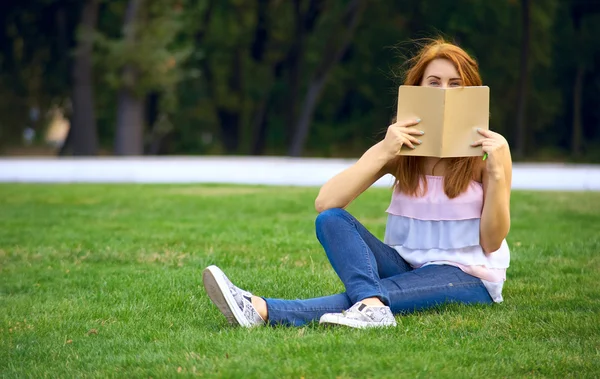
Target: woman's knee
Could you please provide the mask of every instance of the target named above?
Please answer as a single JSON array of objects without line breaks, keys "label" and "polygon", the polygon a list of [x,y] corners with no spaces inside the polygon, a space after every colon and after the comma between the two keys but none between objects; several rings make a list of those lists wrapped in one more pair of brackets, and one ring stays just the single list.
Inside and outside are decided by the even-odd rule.
[{"label": "woman's knee", "polygon": [[345,210],[341,208],[332,208],[320,213],[315,221],[315,230],[319,239],[329,234],[329,232],[338,232],[347,228],[340,228],[340,226],[347,225],[353,225],[353,217]]},{"label": "woman's knee", "polygon": [[321,231],[327,228],[332,226],[337,225],[341,222],[347,223],[352,221],[352,216],[345,210],[341,208],[330,208],[320,213],[315,220],[315,224],[317,232]]}]

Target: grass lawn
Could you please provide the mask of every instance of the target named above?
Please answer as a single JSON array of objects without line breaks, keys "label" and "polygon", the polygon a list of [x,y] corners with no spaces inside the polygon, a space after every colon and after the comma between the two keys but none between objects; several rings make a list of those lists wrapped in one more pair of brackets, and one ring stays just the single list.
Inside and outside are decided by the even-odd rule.
[{"label": "grass lawn", "polygon": [[[319,189],[246,186],[152,185],[42,185],[0,184],[0,377],[163,377],[190,376],[217,377],[341,377],[345,378],[380,377],[600,377],[600,193],[513,192],[512,225],[508,240],[513,252],[502,304],[469,307],[454,305],[398,318],[399,327],[389,330],[326,329],[314,324],[301,328],[269,327],[250,330],[229,327],[224,318],[210,302],[201,283],[201,269],[210,264],[218,264],[236,284],[265,297],[306,298],[344,291],[314,235],[314,199]],[[386,189],[370,189],[348,209],[376,235],[382,238],[390,192]]]}]

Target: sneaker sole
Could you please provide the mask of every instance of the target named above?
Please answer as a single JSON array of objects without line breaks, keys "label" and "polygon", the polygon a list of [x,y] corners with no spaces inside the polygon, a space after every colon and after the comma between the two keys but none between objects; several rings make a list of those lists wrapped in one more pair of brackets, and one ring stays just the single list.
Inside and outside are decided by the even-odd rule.
[{"label": "sneaker sole", "polygon": [[326,326],[336,326],[340,325],[355,328],[361,329],[374,328],[383,328],[394,327],[398,324],[394,323],[371,323],[349,319],[335,315],[331,314],[324,314],[320,319],[319,324]]},{"label": "sneaker sole", "polygon": [[203,272],[203,284],[208,295],[211,300],[223,314],[231,325],[239,325],[245,327],[251,327],[250,323],[246,319],[229,290],[228,286],[223,278],[226,275],[218,267],[213,265],[206,268]]}]

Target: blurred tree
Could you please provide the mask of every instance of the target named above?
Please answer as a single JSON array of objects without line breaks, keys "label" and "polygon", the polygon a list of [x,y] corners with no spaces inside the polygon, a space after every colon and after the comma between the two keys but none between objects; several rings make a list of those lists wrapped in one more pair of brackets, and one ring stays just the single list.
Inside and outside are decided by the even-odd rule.
[{"label": "blurred tree", "polygon": [[[117,103],[117,116],[114,149],[116,155],[141,155],[143,151],[144,117],[144,99],[145,93],[139,94],[139,71],[132,61],[126,62],[121,69],[121,79]],[[123,43],[129,50],[127,53],[134,51],[136,46],[136,36],[138,40],[143,29],[140,27],[138,19],[143,0],[129,0],[125,14],[123,26]]]},{"label": "blurred tree", "polygon": [[572,106],[573,110],[571,144],[571,152],[575,158],[582,156],[583,142],[582,107],[583,99],[584,78],[590,66],[593,66],[593,56],[594,50],[588,47],[594,44],[595,39],[590,39],[590,36],[597,36],[600,29],[596,27],[596,33],[586,30],[586,26],[591,26],[592,22],[584,26],[585,19],[589,19],[595,15],[597,20],[600,12],[600,2],[594,1],[573,0],[570,5],[570,11],[573,23],[573,45],[575,49],[574,55],[575,73],[573,81],[573,89]]},{"label": "blurred tree", "polygon": [[[109,87],[118,90],[115,133],[114,138],[114,150],[116,155],[143,155],[145,145],[151,146],[157,143],[155,134],[164,135],[172,125],[168,120],[169,114],[176,110],[176,98],[174,94],[174,88],[184,75],[181,63],[189,56],[190,52],[188,41],[179,44],[177,38],[183,26],[180,18],[182,9],[181,3],[177,0],[169,0],[158,2],[145,2],[141,0],[129,0],[125,9],[121,35],[113,39],[106,34],[97,34],[97,41],[99,46],[98,63],[101,69],[105,74],[104,78]],[[160,94],[159,109],[160,117],[154,117],[156,125],[147,125],[146,103],[149,99],[153,99]],[[113,11],[120,10],[114,7]]]},{"label": "blurred tree", "polygon": [[340,24],[335,26],[329,35],[323,50],[320,61],[311,76],[306,93],[302,108],[294,129],[294,136],[288,154],[294,157],[301,156],[312,120],[315,108],[332,69],[340,60],[347,49],[350,43],[366,4],[365,1],[357,0],[350,0],[343,9],[340,19]]},{"label": "blurred tree", "polygon": [[23,131],[28,127],[36,131],[38,137],[44,134],[45,116],[48,110],[55,106],[65,106],[71,90],[71,83],[68,76],[70,65],[69,50],[74,43],[73,35],[80,9],[79,2],[67,0],[50,0],[25,2],[13,0],[0,2],[0,145],[15,144],[21,141]]},{"label": "blurred tree", "polygon": [[308,41],[311,35],[315,32],[315,28],[325,12],[327,11],[325,2],[321,0],[313,0],[306,2],[299,0],[293,0],[293,31],[292,40],[286,60],[287,61],[281,62],[287,66],[287,76],[288,90],[287,101],[288,105],[285,114],[285,123],[288,127],[285,134],[285,145],[291,146],[294,134],[297,128],[290,127],[297,123],[301,85],[306,69],[307,61],[306,57]]},{"label": "blurred tree", "polygon": [[[517,153],[557,160],[579,155],[589,160],[600,145],[600,107],[595,106],[600,96],[600,47],[596,40],[600,30],[597,0],[481,0],[392,2],[383,0],[203,0],[164,0],[153,2],[138,0],[41,0],[20,2],[7,0],[0,4],[0,144],[18,143],[26,126],[43,132],[47,110],[57,106],[65,110],[73,125],[64,153],[93,154],[95,144],[119,154],[249,154],[342,156],[355,157],[381,138],[394,113],[403,64],[419,45],[407,41],[441,34],[460,45],[478,59],[484,83],[492,88],[490,128],[505,135]],[[94,142],[94,119],[97,123],[98,142]],[[85,36],[95,31],[93,42]]]},{"label": "blurred tree", "polygon": [[219,134],[225,153],[235,153],[239,151],[243,120],[244,94],[243,82],[244,78],[244,50],[246,46],[253,14],[251,4],[240,2],[215,2],[211,1],[204,11],[207,24],[200,26],[201,30],[197,33],[196,43],[200,43],[203,51],[199,61],[206,91],[219,127]]},{"label": "blurred tree", "polygon": [[581,55],[585,48],[582,39],[583,39],[581,27],[582,19],[584,15],[576,5],[572,5],[572,9],[574,29],[574,44],[578,52],[576,62],[576,70],[573,87],[573,102],[572,100],[573,113],[571,147],[573,155],[578,158],[581,154],[582,136],[582,123],[581,118],[583,81],[586,69],[586,64],[585,60]]},{"label": "blurred tree", "polygon": [[78,41],[74,56],[72,73],[73,77],[72,104],[72,114],[69,133],[59,153],[64,154],[68,150],[72,150],[73,155],[93,155],[97,154],[98,144],[95,111],[92,66],[92,59],[93,41],[97,20],[98,8],[99,4],[98,0],[88,0],[84,3],[80,16]]},{"label": "blurred tree", "polygon": [[517,105],[516,134],[514,154],[517,159],[521,158],[525,155],[526,139],[526,107],[528,94],[529,80],[529,65],[531,24],[530,15],[530,8],[531,10],[530,0],[521,0],[521,43],[520,54],[519,77],[519,84]]}]

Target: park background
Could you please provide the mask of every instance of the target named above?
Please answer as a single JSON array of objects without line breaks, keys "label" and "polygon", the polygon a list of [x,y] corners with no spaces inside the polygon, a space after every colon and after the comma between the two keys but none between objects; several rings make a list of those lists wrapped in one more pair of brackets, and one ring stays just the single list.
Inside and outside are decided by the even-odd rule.
[{"label": "park background", "polygon": [[410,41],[441,36],[462,46],[479,61],[484,84],[491,88],[491,128],[507,137],[516,161],[600,162],[600,42],[600,2],[593,0],[401,1],[367,0],[212,0],[194,1],[174,0],[148,1],[54,0],[22,1],[6,0],[0,6],[0,150],[6,155],[261,155],[356,158],[381,137],[393,118],[404,62],[418,47]]},{"label": "park background", "polygon": [[[0,3],[0,277],[0,377],[124,377],[326,378],[399,377],[423,378],[600,377],[600,191],[600,42],[600,3],[593,0],[189,0],[5,0]],[[514,157],[509,244],[512,256],[502,303],[490,307],[451,305],[397,317],[398,327],[390,330],[325,329],[314,323],[302,328],[233,329],[207,298],[201,282],[201,270],[212,263],[221,266],[234,283],[261,296],[293,299],[321,296],[344,291],[314,234],[315,198],[322,183],[352,163],[380,138],[393,117],[403,64],[416,48],[413,41],[441,35],[463,47],[478,59],[484,83],[491,88],[491,128],[507,137]],[[377,237],[383,238],[392,181],[384,177],[347,208]]]}]

